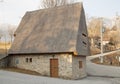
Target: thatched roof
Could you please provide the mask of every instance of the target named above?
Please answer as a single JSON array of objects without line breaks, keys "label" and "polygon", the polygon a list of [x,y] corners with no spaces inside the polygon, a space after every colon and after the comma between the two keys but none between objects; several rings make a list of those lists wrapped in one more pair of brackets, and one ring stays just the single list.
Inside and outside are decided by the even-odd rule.
[{"label": "thatched roof", "polygon": [[16,31],[16,37],[9,52],[9,54],[22,53],[48,53],[71,52],[77,52],[79,56],[80,55],[88,55],[89,53],[89,46],[87,34],[87,29],[86,24],[84,11],[83,7],[81,3],[77,3],[69,5],[56,7],[54,8],[43,9],[30,12],[27,12],[22,19],[22,20],[19,26]]}]

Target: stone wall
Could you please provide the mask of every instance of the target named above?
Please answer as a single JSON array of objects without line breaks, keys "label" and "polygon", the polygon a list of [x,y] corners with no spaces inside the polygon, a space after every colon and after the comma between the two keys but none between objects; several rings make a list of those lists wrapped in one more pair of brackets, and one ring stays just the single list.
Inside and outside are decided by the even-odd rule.
[{"label": "stone wall", "polygon": [[[85,77],[86,77],[87,73],[86,75],[86,57],[78,56],[72,56],[72,54],[55,54],[57,55],[52,56],[54,55],[23,55],[11,56],[9,60],[10,60],[9,65],[11,67],[15,67],[23,69],[25,69],[38,72],[39,73],[44,76],[50,76],[50,59],[58,59],[58,75],[60,78],[71,79],[79,79]],[[82,68],[79,67],[79,62],[82,61]],[[30,62],[30,58],[32,58],[32,62]],[[28,57],[28,62],[26,62],[26,60]]]},{"label": "stone wall", "polygon": [[[73,73],[73,79],[79,79],[85,77],[86,77],[87,73],[86,75],[86,57],[79,56],[81,57],[77,56],[78,57],[73,56],[72,62],[73,70],[72,69]],[[79,67],[79,62],[82,61],[82,68]]]},{"label": "stone wall", "polygon": [[[22,55],[18,56],[20,55],[15,56],[11,56],[10,68],[11,67],[18,67],[18,68],[30,70],[35,71],[41,74],[41,75],[50,76],[50,59],[57,58],[58,60],[59,69],[58,72],[60,78],[65,78],[72,79],[72,54],[55,54],[57,55],[52,56],[54,55]],[[27,57],[28,59],[32,58],[32,62],[26,62]]]},{"label": "stone wall", "polygon": [[3,57],[5,58],[0,59],[0,68],[4,68],[8,66],[8,57]]}]

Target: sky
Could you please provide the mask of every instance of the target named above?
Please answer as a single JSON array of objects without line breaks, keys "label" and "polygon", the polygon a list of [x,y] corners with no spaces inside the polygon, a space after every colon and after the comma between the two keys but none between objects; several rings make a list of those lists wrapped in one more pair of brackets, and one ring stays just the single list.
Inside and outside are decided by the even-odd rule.
[{"label": "sky", "polygon": [[[41,0],[5,0],[2,2],[0,2],[0,24],[4,24],[19,25],[20,22],[22,18],[26,12],[27,11],[31,11],[39,9],[40,1]],[[120,0],[77,0],[75,1],[80,2],[82,1],[83,3],[84,8],[86,15],[90,16],[91,18],[91,16],[102,17],[112,18],[113,17],[117,14],[115,13],[120,14]]]}]

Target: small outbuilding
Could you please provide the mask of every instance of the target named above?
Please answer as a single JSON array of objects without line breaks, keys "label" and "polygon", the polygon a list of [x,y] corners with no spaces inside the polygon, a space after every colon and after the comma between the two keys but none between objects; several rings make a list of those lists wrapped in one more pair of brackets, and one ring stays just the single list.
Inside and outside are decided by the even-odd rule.
[{"label": "small outbuilding", "polygon": [[82,3],[76,3],[74,4],[68,5],[51,8],[36,10],[37,11],[27,12],[24,16],[20,24],[15,33],[15,39],[9,51],[8,62],[8,66],[11,67],[15,67],[28,70],[35,71],[45,76],[55,77],[71,79],[79,79],[85,77],[86,77],[86,56],[88,56],[90,51],[89,48],[88,36],[87,32],[87,28],[85,19],[85,15]]}]

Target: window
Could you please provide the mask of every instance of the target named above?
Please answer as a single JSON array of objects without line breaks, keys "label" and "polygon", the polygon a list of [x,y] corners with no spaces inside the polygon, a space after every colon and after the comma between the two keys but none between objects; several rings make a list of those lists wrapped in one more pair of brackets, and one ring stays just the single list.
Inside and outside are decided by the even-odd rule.
[{"label": "window", "polygon": [[19,64],[19,61],[20,60],[16,59],[16,64]]},{"label": "window", "polygon": [[86,45],[87,45],[86,42],[83,41],[83,44]]},{"label": "window", "polygon": [[82,68],[82,61],[79,61],[79,68]]},{"label": "window", "polygon": [[28,62],[28,58],[26,58],[26,62]]},{"label": "window", "polygon": [[32,58],[26,58],[26,62],[29,63],[27,62],[32,62]]},{"label": "window", "polygon": [[29,62],[32,62],[32,58],[28,59],[31,61]]},{"label": "window", "polygon": [[86,34],[82,33],[83,36],[86,37]]},{"label": "window", "polygon": [[14,37],[16,37],[16,34],[14,34]]}]

